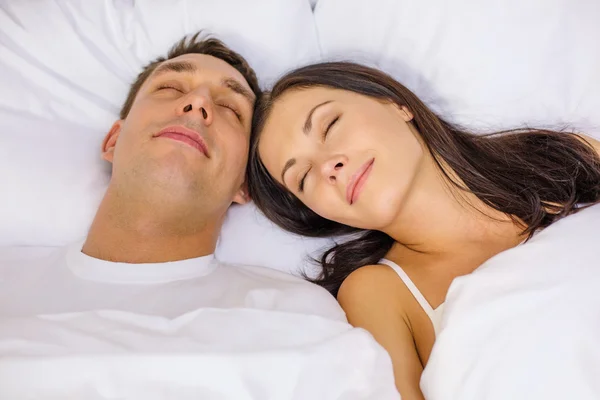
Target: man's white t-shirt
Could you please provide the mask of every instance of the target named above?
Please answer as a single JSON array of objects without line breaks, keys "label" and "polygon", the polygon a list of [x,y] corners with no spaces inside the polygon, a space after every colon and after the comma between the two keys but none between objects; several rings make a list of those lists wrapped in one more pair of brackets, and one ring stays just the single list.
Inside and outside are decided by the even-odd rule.
[{"label": "man's white t-shirt", "polygon": [[351,327],[333,296],[321,287],[279,271],[258,267],[234,266],[220,263],[212,256],[159,264],[130,264],[102,261],[82,254],[80,244],[39,255],[31,253],[24,263],[22,255],[0,254],[0,399],[137,399],[152,400],[177,399],[334,399],[349,398],[398,400],[390,356],[366,331]]},{"label": "man's white t-shirt", "polygon": [[81,252],[82,243],[76,243],[40,257],[30,257],[26,260],[0,265],[0,317],[16,317],[100,310],[117,310],[173,318],[200,308],[218,308],[223,309],[242,308],[281,311],[321,316],[326,318],[345,321],[344,313],[332,295],[322,288],[297,277],[267,268],[229,265],[219,262],[213,255],[173,262],[148,264],[132,264],[104,261],[86,255]]}]

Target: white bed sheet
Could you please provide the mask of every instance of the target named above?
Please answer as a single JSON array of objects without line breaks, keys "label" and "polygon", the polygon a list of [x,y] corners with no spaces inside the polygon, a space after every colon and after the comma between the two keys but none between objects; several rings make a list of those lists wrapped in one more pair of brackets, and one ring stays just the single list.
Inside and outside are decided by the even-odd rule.
[{"label": "white bed sheet", "polygon": [[565,399],[596,400],[600,398],[600,248],[600,203],[560,221],[541,232],[525,245],[504,252],[488,261],[472,274],[454,280],[447,297],[441,330],[422,378],[421,386],[428,400],[561,400]]},{"label": "white bed sheet", "polygon": [[368,333],[341,322],[314,316],[266,311],[236,309],[232,310],[201,309],[172,319],[113,311],[103,311],[0,320],[0,398],[13,400],[86,399],[142,399],[146,400],[183,399],[242,399],[281,400],[286,399],[353,400],[366,399],[391,400],[400,399],[394,384],[390,358]]}]

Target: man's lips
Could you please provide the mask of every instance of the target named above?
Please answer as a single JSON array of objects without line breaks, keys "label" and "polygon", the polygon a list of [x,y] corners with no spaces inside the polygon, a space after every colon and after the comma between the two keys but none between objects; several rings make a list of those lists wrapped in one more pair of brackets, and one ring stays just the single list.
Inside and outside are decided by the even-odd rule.
[{"label": "man's lips", "polygon": [[165,128],[156,134],[155,137],[163,137],[168,138],[182,142],[190,146],[195,148],[204,154],[208,158],[210,159],[207,146],[204,140],[199,133],[183,126],[171,126],[166,128]]},{"label": "man's lips", "polygon": [[368,161],[360,167],[356,173],[352,176],[346,190],[346,199],[351,206],[357,199],[366,181],[371,170],[372,166],[374,162],[374,158]]}]

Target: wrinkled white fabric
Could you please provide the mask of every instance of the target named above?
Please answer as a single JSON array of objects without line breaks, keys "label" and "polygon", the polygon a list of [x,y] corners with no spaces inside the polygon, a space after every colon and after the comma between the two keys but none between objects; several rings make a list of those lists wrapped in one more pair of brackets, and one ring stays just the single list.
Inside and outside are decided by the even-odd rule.
[{"label": "wrinkled white fabric", "polygon": [[239,309],[200,309],[172,319],[117,311],[101,311],[21,318],[5,318],[0,321],[0,398],[13,400],[82,399],[90,400],[103,399],[227,399],[296,400],[319,399],[400,399],[394,385],[391,362],[387,354],[366,331],[353,328],[345,323],[315,316],[272,311]]},{"label": "wrinkled white fabric", "polygon": [[494,257],[470,275],[456,279],[451,286],[446,301],[441,330],[421,380],[421,386],[428,400],[533,400],[561,400],[565,399],[596,400],[600,398],[600,217],[600,204],[558,222],[538,234],[529,242]]}]

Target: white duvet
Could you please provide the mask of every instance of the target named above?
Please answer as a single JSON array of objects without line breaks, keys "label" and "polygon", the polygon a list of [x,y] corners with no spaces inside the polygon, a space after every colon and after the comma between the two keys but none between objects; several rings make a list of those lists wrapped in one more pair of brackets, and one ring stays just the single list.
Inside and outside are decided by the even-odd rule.
[{"label": "white duvet", "polygon": [[[145,399],[397,399],[389,357],[364,330],[350,328],[347,324],[318,317],[276,312],[238,309],[230,310],[201,309],[174,319],[111,311],[104,311],[0,320],[0,399]],[[595,400],[600,399],[600,204],[558,222],[535,236],[530,242],[496,256],[470,275],[456,279],[449,290],[441,330],[422,378],[421,386],[428,400]]]},{"label": "white duvet", "polygon": [[159,317],[112,311],[89,312],[4,320],[0,321],[0,398],[13,400],[28,399],[76,399],[80,400],[113,399],[142,400],[169,399],[220,399],[301,400],[334,399],[400,399],[394,385],[390,358],[364,330],[354,329],[344,323],[317,317],[287,313],[241,309],[225,310],[201,309],[172,320]]},{"label": "white duvet", "polygon": [[454,280],[448,295],[442,327],[421,381],[421,386],[428,400],[596,400],[600,399],[600,204],[560,221],[538,234],[528,243],[494,257],[472,274]]}]

